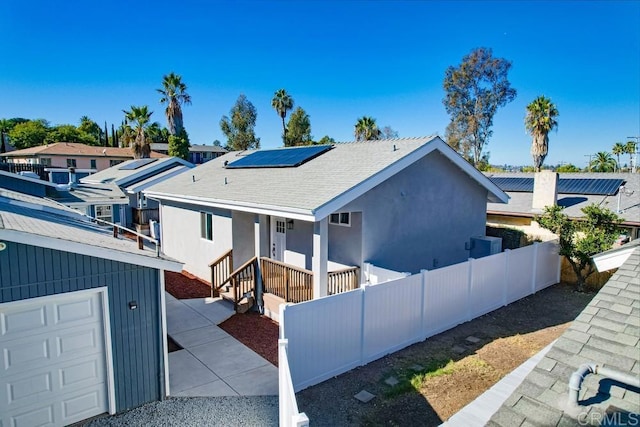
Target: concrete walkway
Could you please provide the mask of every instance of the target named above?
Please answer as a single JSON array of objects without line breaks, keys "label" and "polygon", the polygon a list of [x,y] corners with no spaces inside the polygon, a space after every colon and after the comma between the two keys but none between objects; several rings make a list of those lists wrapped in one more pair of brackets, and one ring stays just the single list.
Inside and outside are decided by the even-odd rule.
[{"label": "concrete walkway", "polygon": [[178,300],[166,292],[167,327],[168,335],[184,349],[169,353],[170,396],[253,396],[278,394],[278,369],[266,360],[216,326],[234,314],[232,305],[218,298]]}]

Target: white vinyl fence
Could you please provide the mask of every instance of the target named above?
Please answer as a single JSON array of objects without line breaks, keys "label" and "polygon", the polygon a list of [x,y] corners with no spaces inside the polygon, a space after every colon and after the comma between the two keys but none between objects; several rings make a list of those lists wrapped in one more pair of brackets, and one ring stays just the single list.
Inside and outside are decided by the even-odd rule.
[{"label": "white vinyl fence", "polygon": [[309,420],[305,413],[299,413],[292,381],[290,375],[290,371],[287,353],[287,346],[288,344],[286,339],[279,339],[278,344],[279,397],[279,425],[283,427],[309,427]]},{"label": "white vinyl fence", "polygon": [[298,391],[360,366],[520,299],[558,282],[560,277],[560,261],[557,244],[546,242],[438,269],[375,285],[366,285],[356,290],[298,304],[282,305],[280,313],[281,338],[288,340],[288,361],[293,389]]}]

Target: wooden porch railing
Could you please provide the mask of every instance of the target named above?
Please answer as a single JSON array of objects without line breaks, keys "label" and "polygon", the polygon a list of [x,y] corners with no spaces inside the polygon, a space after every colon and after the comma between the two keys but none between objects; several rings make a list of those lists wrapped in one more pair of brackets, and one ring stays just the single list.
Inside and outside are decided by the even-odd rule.
[{"label": "wooden porch railing", "polygon": [[238,304],[246,294],[253,293],[252,297],[255,301],[257,258],[258,257],[253,257],[233,272],[229,278],[230,284],[233,289],[234,301],[234,308],[237,312]]},{"label": "wooden porch railing", "polygon": [[345,292],[359,288],[359,267],[352,267],[342,270],[328,273],[328,277],[327,290],[329,295]]},{"label": "wooden porch railing", "polygon": [[132,220],[134,224],[143,225],[148,225],[150,220],[159,221],[159,208],[132,208]]},{"label": "wooden porch railing", "polygon": [[283,299],[287,302],[297,303],[313,299],[313,272],[299,268],[277,261],[264,257],[260,257],[263,288],[264,292],[271,293]]},{"label": "wooden porch railing", "polygon": [[229,251],[209,264],[211,271],[212,297],[218,296],[219,289],[229,282],[233,269],[233,257],[232,250]]}]

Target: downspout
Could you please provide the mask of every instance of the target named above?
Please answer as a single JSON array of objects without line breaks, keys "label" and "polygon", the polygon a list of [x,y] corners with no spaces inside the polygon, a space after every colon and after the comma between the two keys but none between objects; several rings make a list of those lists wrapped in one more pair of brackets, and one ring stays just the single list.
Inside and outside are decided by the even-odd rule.
[{"label": "downspout", "polygon": [[569,397],[568,402],[569,406],[574,408],[578,406],[578,402],[579,394],[583,380],[590,374],[598,374],[613,380],[636,388],[640,388],[640,377],[636,377],[631,375],[600,366],[593,363],[583,364],[571,375],[569,382]]}]

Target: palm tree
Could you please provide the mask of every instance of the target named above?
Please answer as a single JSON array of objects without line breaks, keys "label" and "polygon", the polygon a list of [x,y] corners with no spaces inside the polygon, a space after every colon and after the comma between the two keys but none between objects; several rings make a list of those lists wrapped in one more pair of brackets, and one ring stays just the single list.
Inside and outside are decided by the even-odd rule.
[{"label": "palm tree", "polygon": [[363,116],[357,120],[354,131],[356,140],[359,141],[376,140],[380,139],[381,133],[377,126],[375,119],[369,116]]},{"label": "palm tree", "polygon": [[620,142],[616,142],[618,143],[615,143],[612,149],[612,153],[617,156],[617,167],[618,171],[621,169],[620,164],[620,155],[626,153],[626,145]]},{"label": "palm tree", "polygon": [[281,89],[276,91],[273,98],[271,102],[271,106],[276,110],[277,114],[281,117],[283,130],[282,139],[283,137],[283,145],[286,145],[286,129],[285,120],[287,112],[292,109],[294,105],[294,101],[292,97],[287,93],[285,89]]},{"label": "palm tree", "polygon": [[598,152],[593,159],[590,164],[590,169],[595,172],[611,172],[615,171],[616,163],[615,159],[607,152]]},{"label": "palm tree", "polygon": [[549,141],[548,134],[552,129],[557,129],[558,123],[556,119],[559,115],[557,108],[550,99],[543,96],[539,96],[526,107],[525,128],[532,136],[532,141],[531,152],[533,159],[534,167],[537,172],[540,171],[545,158],[548,152],[548,143]]},{"label": "palm tree", "polygon": [[636,142],[632,141],[628,141],[625,146],[625,153],[629,154],[630,157],[629,162],[629,167],[631,172],[633,173],[634,171],[634,167],[638,166],[633,164],[633,157],[636,151]]},{"label": "palm tree", "polygon": [[156,91],[162,95],[160,102],[167,105],[165,112],[169,131],[171,135],[178,135],[183,129],[183,118],[181,108],[183,104],[187,105],[191,104],[191,96],[186,92],[187,87],[182,81],[181,76],[172,72],[167,75],[163,76],[162,88]]},{"label": "palm tree", "polygon": [[134,154],[134,158],[149,158],[151,150],[150,147],[150,138],[148,141],[146,137],[147,129],[150,124],[150,118],[153,112],[149,111],[147,105],[138,107],[132,105],[130,111],[124,110],[126,123],[124,126],[126,136],[127,132],[127,126],[131,131],[131,132],[135,137],[131,146]]}]

